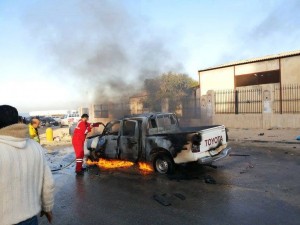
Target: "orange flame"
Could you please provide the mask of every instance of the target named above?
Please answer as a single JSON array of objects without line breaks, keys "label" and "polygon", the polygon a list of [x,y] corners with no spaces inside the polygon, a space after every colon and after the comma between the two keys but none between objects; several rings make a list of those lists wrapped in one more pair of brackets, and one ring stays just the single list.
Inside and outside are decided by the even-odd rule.
[{"label": "orange flame", "polygon": [[144,172],[148,173],[153,172],[153,168],[148,164],[144,162],[139,162],[138,165],[139,165],[139,169]]},{"label": "orange flame", "polygon": [[[107,169],[124,168],[128,168],[133,166],[134,164],[133,162],[122,160],[109,160],[101,158],[97,161],[92,161],[89,159],[86,161],[87,165],[96,165],[101,168]],[[148,164],[144,162],[140,162],[138,163],[139,169],[143,174],[148,174],[152,172],[153,172],[153,168]]]},{"label": "orange flame", "polygon": [[90,165],[97,165],[99,167],[107,169],[121,168],[125,168],[133,166],[134,164],[133,162],[120,160],[108,160],[101,158],[100,157],[99,161],[95,161],[87,160],[87,164]]}]

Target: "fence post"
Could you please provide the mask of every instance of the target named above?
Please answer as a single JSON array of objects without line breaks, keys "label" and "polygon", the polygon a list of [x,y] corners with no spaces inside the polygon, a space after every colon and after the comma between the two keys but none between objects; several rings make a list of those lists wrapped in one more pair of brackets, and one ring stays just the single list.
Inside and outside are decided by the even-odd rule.
[{"label": "fence post", "polygon": [[238,109],[238,90],[235,90],[235,114],[238,114],[239,110]]}]

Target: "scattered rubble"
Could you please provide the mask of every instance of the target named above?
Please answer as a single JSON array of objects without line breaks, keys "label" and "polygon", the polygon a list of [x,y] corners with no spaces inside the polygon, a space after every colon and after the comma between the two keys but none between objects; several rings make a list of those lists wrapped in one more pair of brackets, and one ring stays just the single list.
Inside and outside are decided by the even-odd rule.
[{"label": "scattered rubble", "polygon": [[62,139],[58,136],[59,137],[54,137],[54,139],[53,140],[57,142],[60,142],[61,140]]},{"label": "scattered rubble", "polygon": [[249,162],[246,168],[244,168],[241,172],[240,170],[240,174],[244,174],[244,173],[248,172],[249,169],[253,169],[255,167],[250,163]]}]

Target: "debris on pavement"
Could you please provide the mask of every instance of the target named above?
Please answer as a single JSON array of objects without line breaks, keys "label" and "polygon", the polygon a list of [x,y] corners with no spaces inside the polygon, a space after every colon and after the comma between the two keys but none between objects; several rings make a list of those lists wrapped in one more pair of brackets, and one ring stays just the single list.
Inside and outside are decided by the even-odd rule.
[{"label": "debris on pavement", "polygon": [[55,136],[53,140],[57,142],[60,142],[61,140],[61,139],[58,135],[56,138]]},{"label": "debris on pavement", "polygon": [[244,168],[241,172],[240,170],[240,174],[244,174],[244,173],[248,172],[249,169],[253,169],[255,167],[250,163],[248,163],[248,164],[245,169]]},{"label": "debris on pavement", "polygon": [[204,178],[205,183],[212,184],[216,184],[216,180],[211,176],[209,175],[205,175]]},{"label": "debris on pavement", "polygon": [[[273,127],[271,128],[267,129],[255,128],[251,129],[253,128],[247,130],[242,128],[231,128],[230,133],[230,140],[233,142],[244,142],[244,141],[250,144],[257,144],[261,145],[262,144],[264,145],[269,143],[271,144],[275,143],[284,144],[298,144],[300,140],[300,138],[299,129],[293,128],[279,128]],[[299,140],[295,139],[299,136]],[[261,141],[262,143],[257,142],[257,141]]]},{"label": "debris on pavement", "polygon": [[161,205],[166,206],[170,206],[171,204],[171,203],[166,195],[166,194],[159,195],[155,194],[156,195],[153,195],[154,200],[155,200],[161,204]]},{"label": "debris on pavement", "polygon": [[72,147],[66,147],[64,148],[59,150],[55,150],[48,152],[49,151],[45,150],[45,157],[49,165],[51,171],[54,172],[62,170],[74,164],[75,160],[75,155]]}]

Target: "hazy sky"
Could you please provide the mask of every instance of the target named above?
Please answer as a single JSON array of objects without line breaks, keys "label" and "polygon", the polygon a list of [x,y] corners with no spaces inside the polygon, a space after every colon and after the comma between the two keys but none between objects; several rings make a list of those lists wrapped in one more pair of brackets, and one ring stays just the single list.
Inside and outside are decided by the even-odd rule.
[{"label": "hazy sky", "polygon": [[9,104],[18,108],[21,113],[35,110],[70,109],[109,99],[115,99],[130,94],[129,90],[135,90],[141,87],[143,80],[169,71],[183,72],[198,80],[197,70],[223,63],[300,49],[300,1],[296,0],[202,0],[93,0],[0,0],[0,104]]}]

